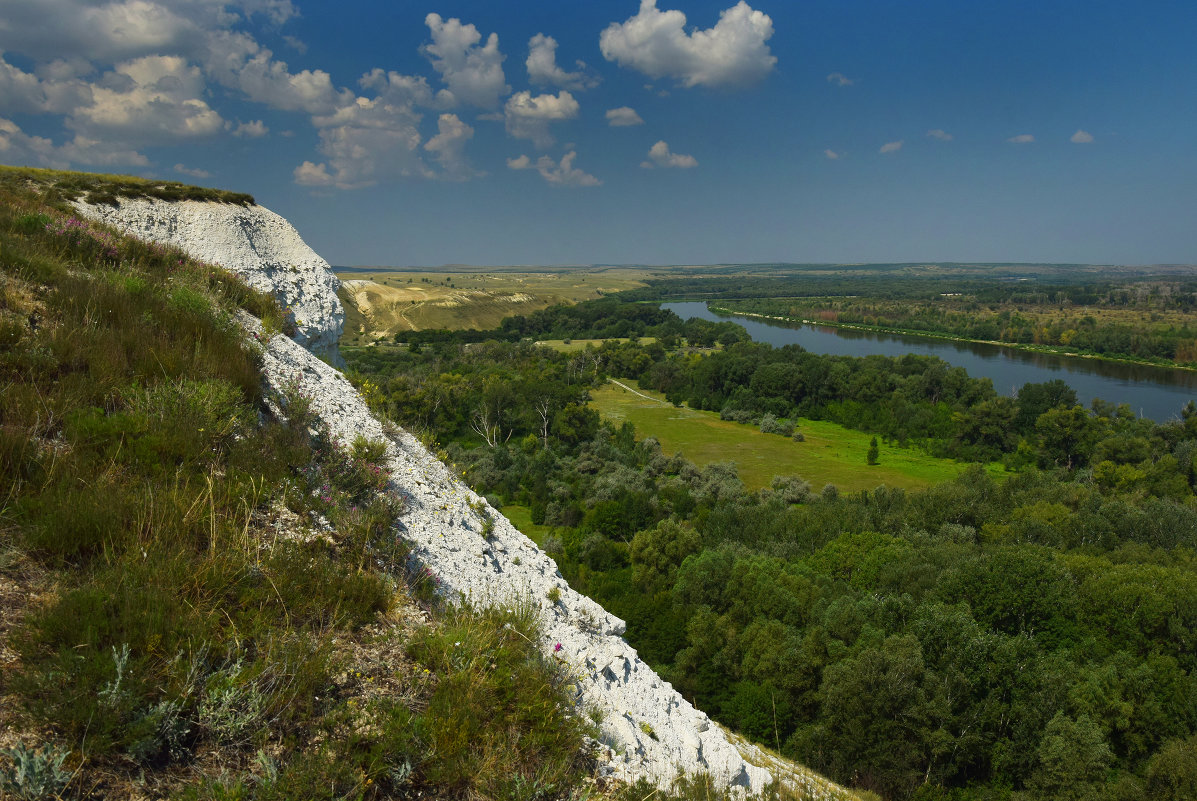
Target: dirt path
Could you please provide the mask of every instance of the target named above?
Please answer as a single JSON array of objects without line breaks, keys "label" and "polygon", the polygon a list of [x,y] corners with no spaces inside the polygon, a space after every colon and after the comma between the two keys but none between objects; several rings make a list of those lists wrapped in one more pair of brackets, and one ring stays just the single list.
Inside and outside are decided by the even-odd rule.
[{"label": "dirt path", "polygon": [[658,403],[662,405],[669,405],[667,402],[647,395],[632,388],[620,381],[615,379],[608,379],[613,383],[626,390],[644,399]]}]

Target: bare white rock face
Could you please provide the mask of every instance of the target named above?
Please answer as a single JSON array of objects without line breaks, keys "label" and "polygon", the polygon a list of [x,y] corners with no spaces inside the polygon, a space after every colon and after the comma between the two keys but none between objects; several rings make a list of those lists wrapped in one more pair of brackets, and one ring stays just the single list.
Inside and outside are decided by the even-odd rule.
[{"label": "bare white rock face", "polygon": [[79,202],[74,204],[82,215],[113,226],[140,239],[177,247],[196,259],[221,266],[243,277],[253,288],[273,294],[293,315],[297,329],[296,341],[314,352],[338,362],[337,348],[344,322],[344,310],[336,293],[340,283],[325,260],[315,253],[286,219],[264,207],[191,200],[172,202],[157,199],[123,198],[115,205],[92,205]]},{"label": "bare white rock face", "polygon": [[[571,589],[552,560],[406,431],[390,437],[343,374],[285,337],[276,335],[267,345],[264,362],[268,382],[280,393],[293,384],[311,400],[313,412],[327,425],[331,434],[347,444],[359,435],[386,442],[392,490],[406,500],[400,520],[403,535],[414,547],[414,556],[436,575],[447,598],[467,599],[482,606],[529,604],[538,613],[544,651],[574,677],[580,707],[599,712],[604,758],[619,776],[631,779],[645,777],[667,787],[679,772],[708,772],[716,782],[756,794],[772,780],[768,771],[747,762],[721,729],[658,676],[622,637],[626,625],[593,601]],[[483,535],[488,518],[491,524],[489,535]]]}]

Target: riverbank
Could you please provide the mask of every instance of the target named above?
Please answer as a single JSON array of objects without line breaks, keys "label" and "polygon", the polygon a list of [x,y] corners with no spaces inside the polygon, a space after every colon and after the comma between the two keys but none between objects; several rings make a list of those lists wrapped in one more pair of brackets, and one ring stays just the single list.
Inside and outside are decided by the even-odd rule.
[{"label": "riverbank", "polygon": [[915,337],[962,343],[987,345],[1026,352],[1131,365],[1177,369],[1197,373],[1197,363],[1179,363],[1167,360],[1151,360],[1112,356],[1058,346],[1008,342],[968,338],[950,334],[855,323],[848,323],[755,313],[707,305],[712,313],[739,316],[784,323],[817,326],[896,336]]}]

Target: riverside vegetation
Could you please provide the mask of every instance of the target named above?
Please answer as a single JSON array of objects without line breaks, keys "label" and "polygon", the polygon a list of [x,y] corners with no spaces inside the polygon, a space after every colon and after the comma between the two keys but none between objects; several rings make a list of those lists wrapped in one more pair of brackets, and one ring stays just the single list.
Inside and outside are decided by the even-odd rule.
[{"label": "riverside vegetation", "polygon": [[[841,781],[892,799],[1047,801],[1051,799],[1183,799],[1197,796],[1197,499],[1197,404],[1163,426],[1102,401],[1085,410],[1062,381],[1024,387],[1016,398],[998,398],[991,385],[930,358],[833,357],[751,343],[734,323],[685,322],[650,306],[605,300],[510,319],[494,332],[420,332],[406,346],[351,350],[346,355],[372,405],[440,444],[468,481],[529,526],[573,584],[628,621],[627,639],[694,703],[733,728]],[[838,422],[891,444],[979,463],[958,477],[916,492],[882,487],[853,493],[819,485],[819,476],[778,476],[765,490],[747,490],[731,464],[696,465],[663,451],[650,432],[602,421],[586,400],[612,375],[730,419],[778,431],[800,416]],[[631,337],[567,354],[519,339]],[[988,475],[979,462],[997,459],[1012,472],[1002,481]]]},{"label": "riverside vegetation", "polygon": [[[572,707],[560,666],[539,654],[529,610],[444,609],[435,603],[435,577],[413,567],[392,525],[401,500],[388,492],[379,443],[334,441],[314,423],[299,390],[265,398],[257,348],[235,320],[244,311],[263,319],[265,336],[289,326],[277,303],[219,268],[80,220],[63,200],[84,191],[108,193],[122,181],[37,170],[0,171],[0,498],[0,794],[7,798],[352,799],[406,798],[582,799],[598,793],[586,744],[591,724]],[[722,797],[697,779],[679,788],[680,797]],[[606,788],[611,797],[643,798],[648,788]],[[207,190],[184,189],[184,196],[212,197]]]},{"label": "riverside vegetation", "polygon": [[653,301],[691,299],[711,301],[713,310],[857,328],[890,333],[928,335],[1135,362],[1197,366],[1197,283],[1188,269],[1172,267],[1124,268],[1072,265],[832,265],[814,266],[780,265],[770,271],[759,268],[739,277],[649,277],[645,288],[624,293],[623,298]]}]

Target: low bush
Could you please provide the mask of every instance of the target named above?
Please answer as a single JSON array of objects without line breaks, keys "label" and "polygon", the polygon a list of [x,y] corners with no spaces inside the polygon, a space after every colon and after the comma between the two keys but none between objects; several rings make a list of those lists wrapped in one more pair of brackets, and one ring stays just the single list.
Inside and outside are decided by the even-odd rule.
[{"label": "low bush", "polygon": [[771,434],[778,434],[784,436],[789,436],[793,435],[795,428],[795,424],[790,420],[786,418],[777,418],[773,415],[769,413],[765,413],[759,420],[759,427],[762,433]]},{"label": "low bush", "polygon": [[573,681],[567,664],[542,656],[532,611],[494,609],[477,611],[461,610],[451,613],[440,628],[417,638],[408,651],[438,679],[422,718],[428,739],[424,748],[438,758],[419,765],[421,779],[453,797],[529,798],[530,788],[552,789],[556,798],[578,783],[588,768],[583,738],[591,733],[588,720],[576,714],[568,685]]},{"label": "low bush", "polygon": [[61,750],[52,745],[36,750],[19,745],[0,752],[11,764],[8,768],[0,767],[0,790],[6,798],[18,799],[22,801],[47,801],[61,796],[71,779],[71,772],[65,769],[64,764],[70,752]]},{"label": "low bush", "polygon": [[720,419],[745,424],[755,425],[760,418],[759,414],[748,410],[725,407],[720,412]]}]

